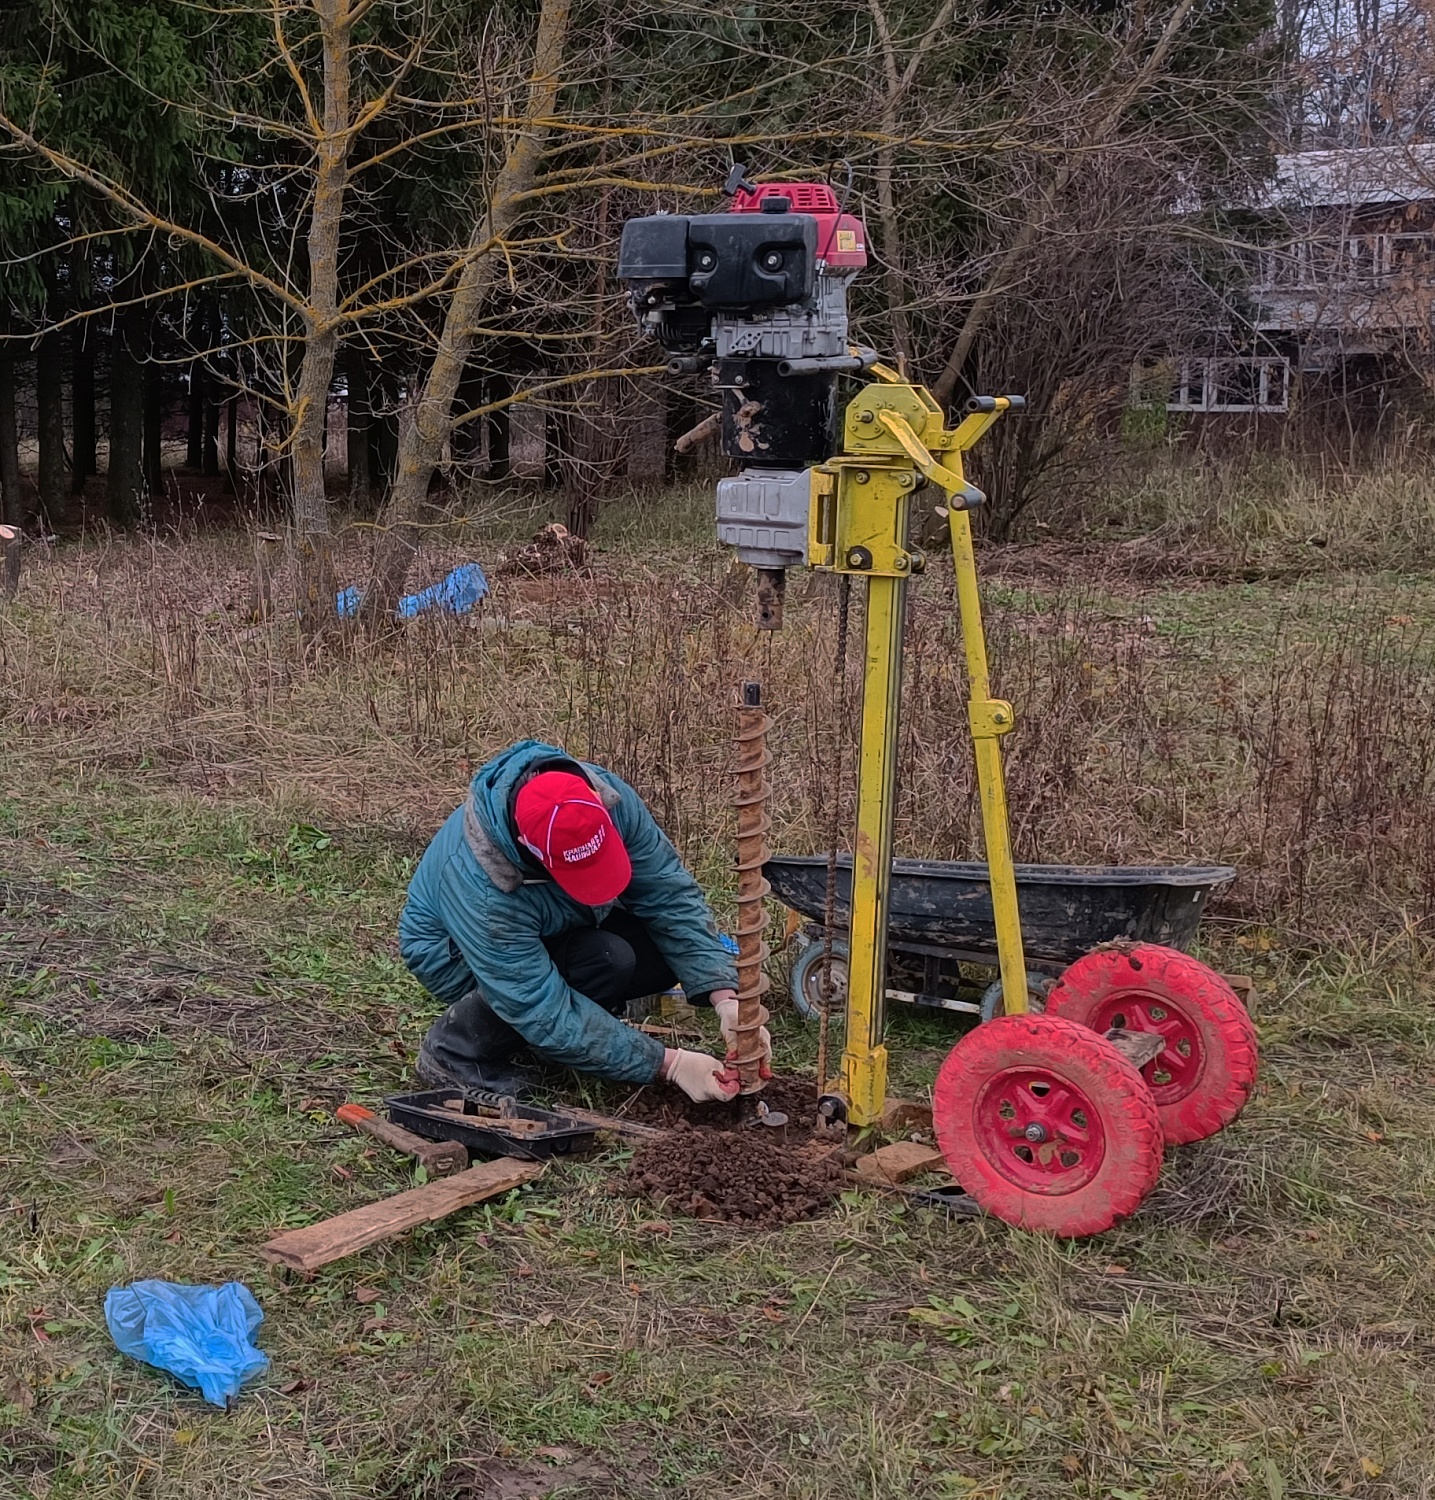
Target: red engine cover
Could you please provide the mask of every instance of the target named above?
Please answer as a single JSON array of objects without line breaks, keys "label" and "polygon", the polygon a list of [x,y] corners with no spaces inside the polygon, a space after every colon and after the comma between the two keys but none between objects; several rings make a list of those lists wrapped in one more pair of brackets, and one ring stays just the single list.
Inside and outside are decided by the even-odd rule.
[{"label": "red engine cover", "polygon": [[736,213],[760,213],[764,198],[783,197],[790,199],[793,212],[813,216],[818,222],[818,262],[834,268],[861,269],[867,265],[864,225],[860,218],[840,212],[837,196],[827,184],[801,182],[760,184],[751,191],[741,190],[735,195],[730,211]]}]

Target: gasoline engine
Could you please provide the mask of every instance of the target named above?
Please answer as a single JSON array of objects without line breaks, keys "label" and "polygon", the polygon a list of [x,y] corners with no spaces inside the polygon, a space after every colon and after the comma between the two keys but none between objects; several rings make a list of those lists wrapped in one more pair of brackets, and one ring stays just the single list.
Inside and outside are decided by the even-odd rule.
[{"label": "gasoline engine", "polygon": [[721,447],[742,469],[717,483],[718,537],[759,572],[759,627],[780,628],[785,569],[807,562],[812,467],[826,461],[839,447],[837,375],[856,374],[877,365],[877,352],[849,345],[847,290],[867,260],[862,220],[845,212],[831,186],[807,182],[751,184],[739,165],[725,183],[729,212],[692,216],[661,214],[629,220],[623,229],[618,269],[641,327],[668,351],[672,374],[711,371],[721,398]]}]

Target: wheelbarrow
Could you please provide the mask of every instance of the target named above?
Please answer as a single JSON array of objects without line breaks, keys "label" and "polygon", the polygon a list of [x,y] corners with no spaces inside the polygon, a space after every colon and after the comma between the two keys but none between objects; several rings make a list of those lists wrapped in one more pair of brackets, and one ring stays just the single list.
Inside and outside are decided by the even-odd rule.
[{"label": "wheelbarrow", "polygon": [[[1088,951],[1114,941],[1153,943],[1186,951],[1193,941],[1209,896],[1235,878],[1233,867],[1017,865],[1016,881],[1030,998],[1044,1002],[1057,974]],[[993,968],[999,956],[989,876],[986,864],[897,859],[893,861],[887,927],[887,1000],[969,1014],[988,1020],[1003,1012],[1000,980],[974,990],[961,966]],[[796,914],[810,920],[794,933],[796,951],[790,977],[791,1000],[799,1013],[812,1020],[821,1013],[828,951],[825,936],[827,856],[776,856],[763,866],[774,895]],[[851,856],[838,859],[828,1004],[837,1012],[845,1004]]]},{"label": "wheelbarrow", "polygon": [[[1003,1217],[1068,1234],[1095,1233],[1136,1207],[1158,1171],[1162,1147],[1205,1139],[1231,1123],[1248,1099],[1256,1077],[1256,1037],[1247,1013],[1225,979],[1188,954],[1209,895],[1235,878],[1231,867],[1099,867],[1017,865],[1015,884],[1027,968],[1025,1005],[996,1028],[979,1026],[954,1050],[937,1079],[933,1114],[944,1150],[969,1164],[963,1185],[978,1184],[982,1206]],[[898,859],[892,862],[887,922],[886,999],[972,1014],[987,1022],[1006,1015],[1000,980],[972,993],[960,966],[995,966],[1000,955],[987,865]],[[827,857],[773,856],[763,868],[775,896],[808,923],[798,929],[790,992],[797,1010],[810,1017],[845,1008],[848,950],[845,938],[852,877],[851,857],[838,859],[830,943],[826,930]],[[1061,1070],[1036,1062],[1036,1047],[1068,1054]],[[1032,1029],[1032,1038],[1012,1040],[1012,1027]],[[1092,1031],[1116,1045],[1102,1051]]]}]

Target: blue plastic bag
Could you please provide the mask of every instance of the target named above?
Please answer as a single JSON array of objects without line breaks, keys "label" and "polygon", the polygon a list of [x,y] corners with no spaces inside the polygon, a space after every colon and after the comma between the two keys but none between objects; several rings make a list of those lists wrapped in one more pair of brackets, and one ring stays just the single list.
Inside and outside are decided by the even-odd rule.
[{"label": "blue plastic bag", "polygon": [[199,1388],[208,1402],[225,1409],[244,1383],[268,1368],[269,1360],[250,1340],[264,1315],[249,1289],[236,1281],[217,1286],[184,1285],[160,1280],[143,1280],[126,1287],[112,1287],[105,1298],[104,1311],[111,1336],[122,1353],[176,1375],[185,1385]]},{"label": "blue plastic bag", "polygon": [[401,598],[397,607],[397,613],[404,618],[412,618],[431,609],[459,615],[467,614],[489,593],[489,587],[484,573],[479,563],[471,562],[456,567],[439,583],[412,595]]},{"label": "blue plastic bag", "polygon": [[[469,613],[490,592],[486,576],[477,561],[455,567],[443,580],[415,594],[405,596],[398,602],[396,613],[403,618],[413,618],[420,614],[434,610],[460,615]],[[336,597],[336,611],[343,619],[356,616],[362,601],[361,591],[354,585],[342,590]]]}]

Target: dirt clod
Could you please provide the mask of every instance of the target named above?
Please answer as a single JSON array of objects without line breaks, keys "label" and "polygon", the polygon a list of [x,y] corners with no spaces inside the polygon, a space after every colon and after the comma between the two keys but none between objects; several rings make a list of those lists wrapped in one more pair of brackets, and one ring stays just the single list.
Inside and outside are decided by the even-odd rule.
[{"label": "dirt clod", "polygon": [[742,1223],[761,1228],[774,1228],[814,1216],[828,1207],[846,1185],[845,1169],[837,1155],[811,1145],[795,1148],[757,1124],[733,1130],[710,1130],[680,1120],[664,1139],[643,1144],[631,1160],[620,1191],[629,1196],[648,1196],[672,1213],[681,1212],[698,1218]]},{"label": "dirt clod", "polygon": [[655,1085],[640,1089],[620,1112],[622,1116],[638,1123],[666,1128],[685,1123],[712,1130],[731,1130],[744,1127],[755,1119],[759,1099],[770,1109],[787,1115],[786,1138],[788,1144],[800,1144],[811,1136],[815,1127],[817,1096],[811,1078],[780,1075],[770,1080],[759,1094],[740,1097],[731,1103],[695,1104],[679,1091],[666,1085]]}]

